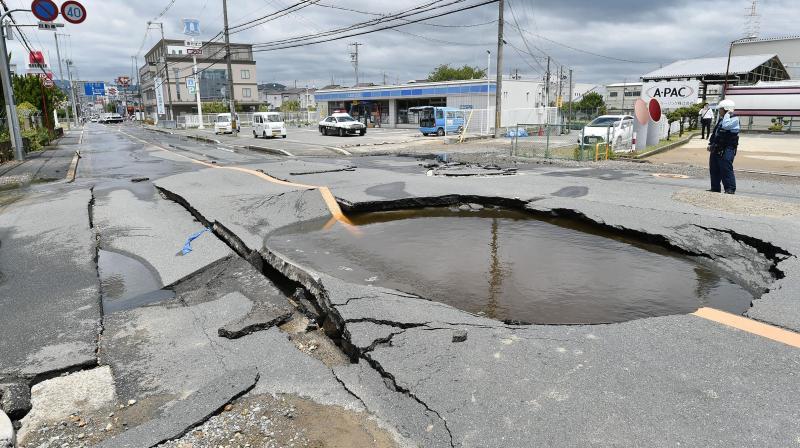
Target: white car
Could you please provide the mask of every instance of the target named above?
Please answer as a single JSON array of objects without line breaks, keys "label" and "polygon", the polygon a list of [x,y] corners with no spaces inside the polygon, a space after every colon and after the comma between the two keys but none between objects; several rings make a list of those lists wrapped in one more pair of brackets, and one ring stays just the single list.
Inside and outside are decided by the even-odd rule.
[{"label": "white car", "polygon": [[282,138],[286,138],[287,134],[286,128],[281,114],[277,112],[258,112],[253,114],[253,134],[254,138],[262,137],[264,138],[281,136]]},{"label": "white car", "polygon": [[[583,128],[583,144],[592,146],[603,142],[610,141],[614,151],[627,151],[632,150],[633,126],[633,116],[627,115],[603,115],[595,119]],[[582,142],[578,140],[579,145]]]},{"label": "white car", "polygon": [[214,124],[214,134],[227,133],[233,133],[234,131],[238,132],[240,129],[239,122],[239,118],[238,114],[235,114],[236,127],[234,128],[231,119],[231,113],[221,113],[217,115]]},{"label": "white car", "polygon": [[357,134],[361,136],[366,135],[366,126],[360,122],[356,121],[353,117],[346,113],[335,113],[319,122],[319,132],[324,135],[338,135],[343,137],[349,134]]}]

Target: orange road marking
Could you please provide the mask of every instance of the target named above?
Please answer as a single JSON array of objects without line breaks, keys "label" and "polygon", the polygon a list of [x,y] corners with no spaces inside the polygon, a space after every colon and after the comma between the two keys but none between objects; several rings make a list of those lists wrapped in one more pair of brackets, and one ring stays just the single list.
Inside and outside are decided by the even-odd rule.
[{"label": "orange road marking", "polygon": [[796,348],[800,348],[800,334],[747,318],[708,307],[704,307],[697,310],[693,315],[756,335],[789,345]]},{"label": "orange road marking", "polygon": [[315,189],[319,191],[334,220],[354,229],[352,222],[345,216],[340,207],[333,194],[328,187],[302,184],[281,180],[268,175],[260,171],[254,170],[248,168],[233,166],[220,166],[200,160],[172,151],[161,146],[144,140],[120,130],[120,132],[143,143],[184,158],[194,163],[202,165],[211,168],[232,170],[241,172],[258,177],[269,182],[281,185],[298,188],[309,189]]}]

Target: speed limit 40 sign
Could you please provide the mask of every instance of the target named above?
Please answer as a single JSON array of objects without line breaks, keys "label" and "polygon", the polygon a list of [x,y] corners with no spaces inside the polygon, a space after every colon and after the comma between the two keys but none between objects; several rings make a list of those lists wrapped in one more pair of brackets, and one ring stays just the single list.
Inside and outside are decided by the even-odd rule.
[{"label": "speed limit 40 sign", "polygon": [[68,0],[62,4],[61,9],[61,14],[64,19],[65,20],[73,24],[79,24],[86,20],[86,10],[84,6],[77,1],[72,0]]}]

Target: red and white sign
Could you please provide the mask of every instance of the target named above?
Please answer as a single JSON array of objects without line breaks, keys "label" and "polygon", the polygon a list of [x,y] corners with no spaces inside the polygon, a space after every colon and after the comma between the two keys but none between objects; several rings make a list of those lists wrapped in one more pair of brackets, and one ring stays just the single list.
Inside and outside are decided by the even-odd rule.
[{"label": "red and white sign", "polygon": [[129,86],[130,82],[130,77],[125,76],[121,76],[117,78],[117,84],[121,86],[125,87]]},{"label": "red and white sign", "polygon": [[44,79],[43,83],[45,87],[52,88],[54,85],[54,83],[52,79],[48,78],[44,78]]},{"label": "red and white sign", "polygon": [[72,0],[68,0],[62,4],[61,9],[61,14],[64,19],[65,20],[73,24],[79,24],[86,20],[86,16],[87,16],[85,7],[77,1]]}]

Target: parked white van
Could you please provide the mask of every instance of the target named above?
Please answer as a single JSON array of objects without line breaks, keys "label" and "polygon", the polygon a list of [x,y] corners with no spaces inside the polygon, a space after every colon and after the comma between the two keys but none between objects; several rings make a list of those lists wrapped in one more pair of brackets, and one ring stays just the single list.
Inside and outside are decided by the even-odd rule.
[{"label": "parked white van", "polygon": [[253,114],[253,134],[254,138],[263,137],[263,138],[280,136],[286,139],[287,133],[284,121],[280,113],[276,112],[257,112]]},{"label": "parked white van", "polygon": [[[215,134],[226,133],[233,133],[234,131],[231,120],[231,113],[221,113],[217,114],[214,125],[214,130]],[[235,114],[236,126],[236,132],[240,132],[240,125],[239,118],[238,114]]]}]

